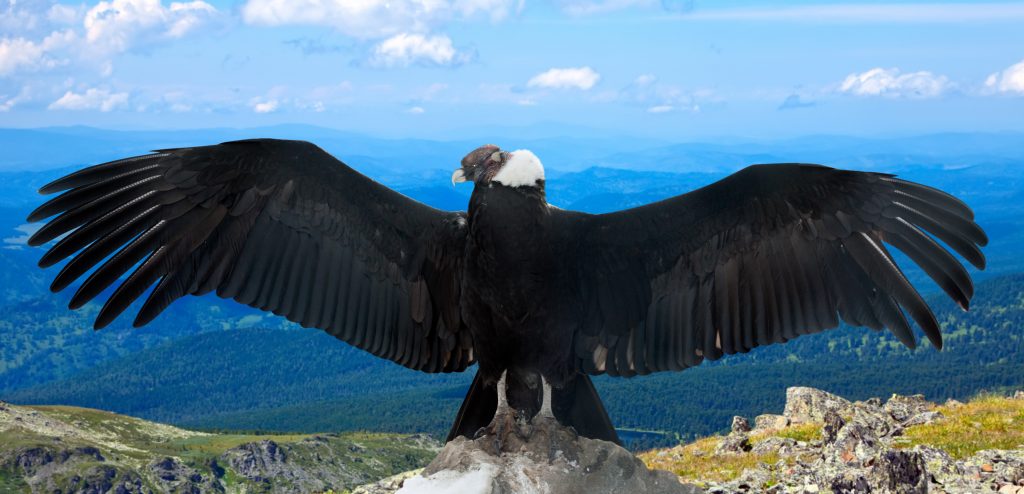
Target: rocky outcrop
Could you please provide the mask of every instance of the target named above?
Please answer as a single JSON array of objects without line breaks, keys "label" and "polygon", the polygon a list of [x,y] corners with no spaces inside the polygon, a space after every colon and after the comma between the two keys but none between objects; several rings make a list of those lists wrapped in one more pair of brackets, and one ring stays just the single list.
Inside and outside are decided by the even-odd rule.
[{"label": "rocky outcrop", "polygon": [[495,437],[487,435],[475,440],[459,438],[447,444],[435,460],[419,475],[406,480],[398,494],[412,494],[442,492],[458,492],[468,494],[511,494],[515,493],[560,494],[611,493],[693,494],[704,492],[693,486],[682,484],[676,476],[668,472],[649,469],[630,452],[613,443],[581,437],[570,429],[553,422],[535,425],[526,438],[512,435],[496,449]]},{"label": "rocky outcrop", "polygon": [[832,413],[842,416],[852,415],[854,411],[853,404],[845,399],[818,389],[806,387],[789,387],[786,393],[786,402],[783,415],[793,424],[817,422],[823,422],[827,414]]},{"label": "rocky outcrop", "polygon": [[278,439],[254,437],[248,442],[236,435],[226,437],[194,432],[101,411],[66,407],[21,407],[0,402],[0,492],[50,492],[66,494],[103,493],[138,494],[172,493],[177,494],[234,493],[297,493],[341,491],[424,465],[440,451],[440,444],[425,435],[329,434],[306,436],[273,436]]},{"label": "rocky outcrop", "polygon": [[[932,423],[943,417],[922,395],[904,396],[894,395],[885,402],[877,399],[855,402],[812,388],[789,388],[783,416],[759,416],[754,431],[748,432],[737,426],[719,442],[715,454],[736,454],[748,451],[755,454],[777,453],[780,459],[775,463],[748,469],[732,482],[708,483],[708,493],[806,493],[823,492],[846,493],[897,493],[901,494],[934,493],[959,494],[989,492],[1008,494],[1024,494],[1024,445],[1017,449],[1002,451],[983,451],[960,461],[941,449],[919,445],[912,448],[900,447],[899,438],[909,426]],[[820,439],[801,441],[779,436],[762,437],[767,433],[780,430],[784,424],[813,424],[822,426]]]}]

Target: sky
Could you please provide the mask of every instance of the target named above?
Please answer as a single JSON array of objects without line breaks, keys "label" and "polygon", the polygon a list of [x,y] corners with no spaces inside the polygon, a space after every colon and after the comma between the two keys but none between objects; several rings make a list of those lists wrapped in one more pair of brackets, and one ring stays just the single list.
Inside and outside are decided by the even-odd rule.
[{"label": "sky", "polygon": [[767,2],[676,0],[213,0],[202,1],[122,0],[59,2],[44,0],[0,0],[0,127],[90,126],[117,129],[252,127],[300,123],[393,137],[453,139],[473,130],[511,128],[600,129],[602,133],[688,140],[721,137],[775,138],[815,134],[885,136],[951,132],[1024,132],[1024,2]]}]

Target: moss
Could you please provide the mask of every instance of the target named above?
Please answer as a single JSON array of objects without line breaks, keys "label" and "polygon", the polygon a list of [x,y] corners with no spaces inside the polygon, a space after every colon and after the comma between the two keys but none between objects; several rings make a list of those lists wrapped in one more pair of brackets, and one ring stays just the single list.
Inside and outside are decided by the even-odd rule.
[{"label": "moss", "polygon": [[903,437],[897,442],[898,447],[908,448],[918,445],[932,446],[944,450],[955,458],[962,459],[986,449],[1014,449],[1024,445],[1024,401],[998,396],[987,395],[978,397],[965,404],[950,406],[939,406],[935,410],[943,414],[943,418],[931,423],[911,427],[906,430]]}]

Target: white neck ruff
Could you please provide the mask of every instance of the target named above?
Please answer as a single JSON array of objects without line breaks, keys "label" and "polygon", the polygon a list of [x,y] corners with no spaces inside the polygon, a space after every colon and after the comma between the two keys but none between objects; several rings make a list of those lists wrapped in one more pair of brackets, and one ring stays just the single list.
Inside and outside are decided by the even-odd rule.
[{"label": "white neck ruff", "polygon": [[492,181],[511,187],[529,186],[535,187],[538,181],[543,181],[545,177],[543,165],[537,156],[529,150],[522,149],[511,152],[509,159],[493,178]]}]

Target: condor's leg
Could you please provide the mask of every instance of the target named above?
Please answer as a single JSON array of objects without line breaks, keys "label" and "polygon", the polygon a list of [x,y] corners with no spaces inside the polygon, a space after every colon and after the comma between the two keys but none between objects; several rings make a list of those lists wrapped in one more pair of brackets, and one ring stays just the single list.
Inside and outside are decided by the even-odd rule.
[{"label": "condor's leg", "polygon": [[510,432],[515,431],[515,411],[510,407],[507,396],[507,370],[504,370],[497,384],[497,407],[492,421],[486,426],[477,431],[474,438],[479,438],[486,435],[494,435],[495,437],[497,450],[500,451],[506,435]]},{"label": "condor's leg", "polygon": [[542,386],[542,401],[540,410],[537,412],[531,420],[531,423],[536,423],[538,420],[543,421],[555,421],[556,419],[552,409],[552,386],[541,373],[540,377]]}]

